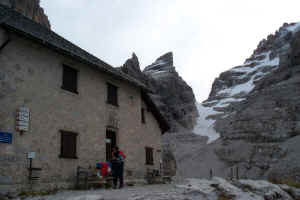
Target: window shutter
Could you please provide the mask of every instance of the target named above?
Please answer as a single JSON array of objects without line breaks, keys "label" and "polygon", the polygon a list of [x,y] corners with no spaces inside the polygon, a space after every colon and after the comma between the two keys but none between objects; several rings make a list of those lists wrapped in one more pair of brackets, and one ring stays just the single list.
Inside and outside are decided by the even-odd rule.
[{"label": "window shutter", "polygon": [[119,89],[115,86],[109,83],[107,83],[107,103],[118,106],[118,95],[117,91]]},{"label": "window shutter", "polygon": [[64,89],[74,93],[78,93],[77,90],[77,70],[74,69],[68,66],[64,65],[63,66],[63,80],[62,89]]},{"label": "window shutter", "polygon": [[153,148],[147,147],[145,147],[146,155],[146,165],[153,165],[154,164],[153,153]]},{"label": "window shutter", "polygon": [[77,133],[69,132],[65,131],[61,131],[61,153],[60,157],[67,158],[77,158],[77,153],[76,149],[77,143]]}]

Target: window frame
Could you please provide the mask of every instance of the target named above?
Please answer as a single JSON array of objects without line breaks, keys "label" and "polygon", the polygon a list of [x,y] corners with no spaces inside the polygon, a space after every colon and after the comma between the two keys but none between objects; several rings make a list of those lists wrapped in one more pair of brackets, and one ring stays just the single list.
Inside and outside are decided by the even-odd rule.
[{"label": "window frame", "polygon": [[154,165],[154,148],[150,147],[145,147],[145,164],[148,165]]},{"label": "window frame", "polygon": [[[65,90],[66,91],[76,94],[78,94],[78,82],[79,72],[78,70],[74,68],[69,66],[70,65],[63,64],[62,67],[62,84],[61,89]],[[74,80],[71,81],[74,81],[75,79],[75,83],[71,83],[72,87],[70,87],[70,82],[69,84],[66,78],[67,76],[66,71],[69,70],[69,72],[76,72],[73,75],[75,74],[75,76]]]},{"label": "window frame", "polygon": [[[119,107],[117,106],[119,106],[118,99],[118,88],[119,90],[118,86],[115,85],[111,83],[107,82],[107,92],[106,103],[111,105]],[[111,92],[114,91],[114,93]]]},{"label": "window frame", "polygon": [[[60,135],[61,139],[60,140],[60,151],[59,158],[74,159],[78,159],[77,153],[78,147],[78,133],[70,131],[62,130],[60,130]],[[73,139],[75,138],[75,143],[71,144],[72,148],[71,152],[72,152],[73,155],[70,155],[70,152],[67,152],[70,150],[66,150],[66,149],[68,145],[66,145],[66,140],[65,142],[66,137],[70,137],[70,136],[74,138]],[[67,134],[68,136],[66,136]]]}]

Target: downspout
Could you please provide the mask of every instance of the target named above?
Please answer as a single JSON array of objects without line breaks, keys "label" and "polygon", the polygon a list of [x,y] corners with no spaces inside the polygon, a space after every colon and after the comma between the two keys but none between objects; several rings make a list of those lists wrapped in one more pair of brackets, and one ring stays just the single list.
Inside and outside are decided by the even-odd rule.
[{"label": "downspout", "polygon": [[14,0],[10,0],[11,6],[11,8],[15,10],[16,8],[16,1]]},{"label": "downspout", "polygon": [[2,51],[7,45],[11,40],[9,37],[9,36],[8,34],[8,38],[0,47],[0,54]]},{"label": "downspout", "polygon": [[[1,53],[3,49],[7,46],[7,44],[11,41],[10,36],[8,31],[6,31],[7,33],[7,37],[6,41],[2,44],[1,43],[0,49],[0,53]],[[10,19],[10,15],[7,16],[0,21],[0,27],[9,17]]]}]

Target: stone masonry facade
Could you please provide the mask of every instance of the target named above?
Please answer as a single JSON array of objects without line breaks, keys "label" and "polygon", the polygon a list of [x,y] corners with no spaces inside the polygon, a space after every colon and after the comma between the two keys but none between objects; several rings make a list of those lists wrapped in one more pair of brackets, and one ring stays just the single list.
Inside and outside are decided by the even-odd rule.
[{"label": "stone masonry facade", "polygon": [[[27,158],[27,153],[35,151],[36,155],[32,166],[42,168],[40,179],[37,185],[48,188],[55,187],[71,187],[74,183],[77,166],[87,167],[94,166],[97,162],[106,160],[106,145],[105,141],[107,128],[112,120],[117,122],[116,132],[117,138],[117,144],[126,155],[125,172],[131,171],[133,177],[139,179],[144,178],[147,168],[154,169],[161,169],[161,130],[158,122],[151,112],[147,111],[147,106],[141,98],[141,89],[125,81],[120,80],[73,59],[23,37],[15,33],[8,32],[0,28],[0,44],[4,43],[9,35],[10,41],[0,53],[0,131],[12,133],[12,144],[0,143],[0,191],[13,188],[19,190],[28,187],[28,170],[29,162]],[[77,132],[77,153],[78,159],[71,159],[59,158],[61,143],[60,130]],[[64,64],[78,70],[78,95],[61,89]],[[24,106],[30,109],[30,124],[29,131],[22,134],[16,131],[16,116],[17,108]],[[119,106],[110,105],[106,103],[107,95],[107,82],[118,87],[118,98]],[[145,147],[153,147],[154,165],[145,165]],[[141,107],[146,109],[145,115],[146,123],[141,123]]]}]

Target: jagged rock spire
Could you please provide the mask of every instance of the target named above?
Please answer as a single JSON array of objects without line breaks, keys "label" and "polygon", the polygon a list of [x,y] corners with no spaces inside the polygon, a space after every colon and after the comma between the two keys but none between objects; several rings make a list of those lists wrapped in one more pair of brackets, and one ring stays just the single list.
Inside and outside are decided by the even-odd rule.
[{"label": "jagged rock spire", "polygon": [[151,74],[159,71],[163,71],[174,72],[175,70],[173,64],[173,53],[171,52],[169,52],[159,57],[155,62],[148,66],[144,68],[144,73],[149,74]]},{"label": "jagged rock spire", "polygon": [[168,65],[173,66],[173,52],[169,52],[159,57],[156,61],[156,62],[159,61],[163,61],[168,63]]},{"label": "jagged rock spire", "polygon": [[49,20],[47,16],[44,12],[44,10],[40,5],[40,0],[0,0],[0,4],[11,8],[15,10],[34,21],[41,24],[50,29],[51,29],[51,26]]},{"label": "jagged rock spire", "polygon": [[131,76],[144,83],[145,83],[146,79],[145,75],[142,72],[140,68],[140,66],[138,58],[134,52],[132,53],[132,57],[126,60],[126,61],[120,69],[121,69],[121,71]]}]

